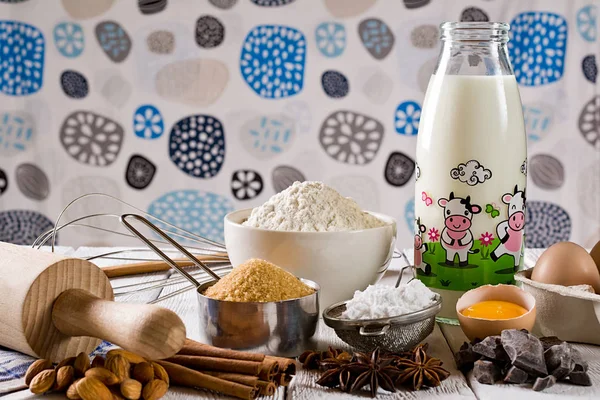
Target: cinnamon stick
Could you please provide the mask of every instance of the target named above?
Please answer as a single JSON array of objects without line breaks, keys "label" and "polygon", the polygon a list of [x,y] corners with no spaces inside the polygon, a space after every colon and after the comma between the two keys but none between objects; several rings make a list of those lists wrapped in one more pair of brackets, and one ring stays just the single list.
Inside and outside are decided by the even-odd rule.
[{"label": "cinnamon stick", "polygon": [[255,399],[258,395],[259,390],[257,386],[249,386],[225,380],[196,371],[186,367],[162,360],[155,361],[165,368],[170,378],[170,384],[188,387],[209,389],[223,394],[233,396],[242,399],[250,400]]},{"label": "cinnamon stick", "polygon": [[279,365],[279,371],[289,375],[295,375],[297,366],[296,361],[292,359],[281,357],[269,356],[264,357],[268,360],[272,360],[276,361]]},{"label": "cinnamon stick", "polygon": [[277,388],[275,384],[276,383],[265,381],[259,380],[258,382],[259,394],[262,396],[272,396],[274,395]]},{"label": "cinnamon stick", "polygon": [[186,339],[183,348],[179,351],[178,355],[183,355],[202,356],[241,360],[261,362],[265,359],[265,354],[249,353],[216,347],[194,341],[190,339]]},{"label": "cinnamon stick", "polygon": [[277,373],[279,372],[279,363],[275,360],[271,360],[265,359],[260,365],[258,376],[261,380],[268,381],[272,381]]},{"label": "cinnamon stick", "polygon": [[256,386],[259,380],[258,376],[233,373],[214,371],[200,371],[203,373],[222,379],[242,384],[249,386]]},{"label": "cinnamon stick", "polygon": [[293,379],[293,375],[289,375],[281,372],[274,377],[274,382],[276,385],[283,386],[288,386],[292,379]]},{"label": "cinnamon stick", "polygon": [[240,360],[201,356],[177,355],[166,359],[166,361],[193,369],[199,371],[207,370],[238,373],[258,376],[262,363],[253,361]]}]

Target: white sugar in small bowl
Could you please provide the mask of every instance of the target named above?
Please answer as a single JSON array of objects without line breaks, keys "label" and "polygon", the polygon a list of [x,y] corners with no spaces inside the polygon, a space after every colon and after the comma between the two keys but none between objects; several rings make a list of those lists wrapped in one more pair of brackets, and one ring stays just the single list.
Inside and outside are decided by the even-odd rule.
[{"label": "white sugar in small bowl", "polygon": [[368,213],[385,222],[385,226],[362,230],[338,232],[293,232],[262,229],[241,225],[251,214],[252,208],[233,212],[225,216],[224,225],[225,242],[230,260],[235,267],[252,258],[263,259],[283,268],[296,276],[317,282],[321,287],[320,303],[322,308],[352,297],[355,290],[364,290],[368,285],[376,283],[383,275],[391,262],[394,250],[397,231],[395,220],[391,217],[373,212]]}]

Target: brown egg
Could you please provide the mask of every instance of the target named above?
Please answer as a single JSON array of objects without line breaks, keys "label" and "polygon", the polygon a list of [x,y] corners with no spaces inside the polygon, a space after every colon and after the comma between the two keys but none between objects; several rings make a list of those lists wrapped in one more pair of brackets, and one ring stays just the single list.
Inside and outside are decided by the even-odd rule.
[{"label": "brown egg", "polygon": [[567,286],[583,285],[586,284],[592,286],[597,293],[600,293],[600,273],[592,257],[583,247],[571,242],[561,242],[555,244],[550,247],[541,255],[536,264],[531,276],[531,280],[543,283]]},{"label": "brown egg", "polygon": [[600,271],[600,241],[598,241],[592,249],[590,253],[590,254],[594,261],[599,271]]}]

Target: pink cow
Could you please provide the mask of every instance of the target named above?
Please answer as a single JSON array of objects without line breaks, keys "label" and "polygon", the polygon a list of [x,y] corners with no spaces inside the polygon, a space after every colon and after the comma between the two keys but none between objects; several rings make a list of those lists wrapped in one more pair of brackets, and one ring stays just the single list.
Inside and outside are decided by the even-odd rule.
[{"label": "pink cow", "polygon": [[525,224],[525,210],[526,204],[525,190],[519,191],[516,185],[512,194],[508,193],[503,195],[502,200],[508,207],[508,219],[499,223],[496,229],[498,237],[501,240],[499,244],[490,255],[492,260],[496,261],[503,255],[507,254],[513,257],[514,261],[514,266],[515,272],[518,268],[520,263],[521,251],[523,239],[523,231]]},{"label": "pink cow", "polygon": [[424,263],[423,258],[423,253],[427,251],[427,244],[423,242],[421,234],[426,232],[426,226],[420,223],[420,218],[417,218],[415,222],[416,223],[415,227],[414,248],[414,264],[415,268],[422,270],[425,275],[430,275],[431,271],[431,267],[428,263]]},{"label": "pink cow", "polygon": [[455,256],[458,255],[459,261],[459,266],[468,266],[468,254],[476,253],[480,250],[471,250],[473,242],[473,236],[470,230],[473,215],[481,212],[481,206],[470,203],[470,196],[463,198],[455,197],[452,191],[448,199],[440,198],[437,203],[444,208],[445,225],[441,233],[441,246],[446,250],[446,265],[453,266]]}]

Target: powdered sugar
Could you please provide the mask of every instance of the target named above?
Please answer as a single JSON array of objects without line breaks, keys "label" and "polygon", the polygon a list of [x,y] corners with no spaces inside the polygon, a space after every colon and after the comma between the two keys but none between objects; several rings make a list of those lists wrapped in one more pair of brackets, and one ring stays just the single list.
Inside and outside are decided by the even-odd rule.
[{"label": "powdered sugar", "polygon": [[321,232],[361,230],[382,226],[386,223],[361,210],[357,203],[352,199],[343,197],[335,190],[320,182],[312,182],[296,182],[285,190],[273,196],[261,206],[253,209],[251,215],[242,225],[271,230],[286,231]]},{"label": "powdered sugar", "polygon": [[414,279],[406,285],[403,285],[396,288],[392,286],[380,285],[371,285],[364,291],[356,291],[352,299],[346,303],[346,309],[340,317],[350,319],[373,319],[399,316],[413,312],[422,310],[434,304],[435,300],[434,298],[435,294],[429,289],[419,280]]}]

